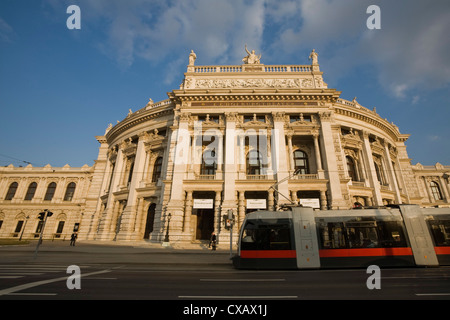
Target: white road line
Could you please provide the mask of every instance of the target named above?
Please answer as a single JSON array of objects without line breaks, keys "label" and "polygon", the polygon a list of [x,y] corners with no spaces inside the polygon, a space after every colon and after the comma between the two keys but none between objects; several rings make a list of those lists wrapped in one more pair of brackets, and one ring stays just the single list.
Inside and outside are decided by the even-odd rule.
[{"label": "white road line", "polygon": [[[68,276],[58,278],[45,280],[29,283],[13,287],[1,290],[0,291],[0,296],[13,293],[42,285],[60,281],[66,281],[68,278]],[[111,272],[111,270],[103,270],[101,271],[93,272],[85,274],[81,274],[81,277],[88,277],[86,276],[101,274]]]},{"label": "white road line", "polygon": [[178,296],[178,298],[183,299],[295,299],[299,297],[297,296],[209,296],[203,295],[205,296]]},{"label": "white road line", "polygon": [[21,278],[24,276],[20,275],[12,275],[4,276],[0,275],[0,279],[12,279]]},{"label": "white road line", "polygon": [[22,275],[20,276],[31,275],[41,275],[44,273],[40,272],[10,272],[4,273],[6,272],[0,272],[0,275],[5,276]]},{"label": "white road line", "polygon": [[213,279],[200,279],[200,281],[209,282],[282,282],[287,280],[285,279],[217,279],[211,278]]},{"label": "white road line", "polygon": [[416,294],[414,295],[421,296],[450,296],[450,293],[424,293],[420,294]]},{"label": "white road line", "polygon": [[7,295],[24,296],[54,296],[58,294],[56,293],[11,293]]}]

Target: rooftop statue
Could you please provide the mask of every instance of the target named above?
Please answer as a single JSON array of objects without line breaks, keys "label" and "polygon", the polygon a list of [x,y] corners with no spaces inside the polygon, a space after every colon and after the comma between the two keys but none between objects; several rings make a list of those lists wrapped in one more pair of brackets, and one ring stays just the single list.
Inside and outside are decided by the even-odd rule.
[{"label": "rooftop statue", "polygon": [[245,51],[246,51],[248,55],[241,60],[246,64],[260,64],[260,61],[261,55],[257,55],[255,54],[255,50],[252,50],[250,53],[248,50],[246,44],[245,47]]},{"label": "rooftop statue", "polygon": [[193,50],[191,50],[191,52],[189,56],[189,66],[194,66],[194,63],[197,57]]},{"label": "rooftop statue", "polygon": [[313,49],[309,57],[310,60],[311,58],[312,62],[313,65],[318,64],[318,55],[316,51],[315,53],[315,49]]}]

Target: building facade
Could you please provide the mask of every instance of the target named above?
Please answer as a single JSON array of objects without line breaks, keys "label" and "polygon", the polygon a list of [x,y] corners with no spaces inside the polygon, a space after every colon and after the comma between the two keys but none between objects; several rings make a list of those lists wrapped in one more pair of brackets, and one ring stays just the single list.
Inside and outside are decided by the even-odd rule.
[{"label": "building facade", "polygon": [[125,119],[107,128],[104,135],[96,137],[100,145],[98,157],[93,166],[52,168],[16,167],[11,166],[0,168],[0,238],[37,237],[43,224],[35,216],[45,208],[55,212],[45,227],[44,238],[68,238],[75,229],[82,240],[144,240],[162,243],[168,235],[171,243],[192,243],[208,240],[213,231],[218,235],[219,243],[227,243],[230,234],[224,225],[224,217],[230,210],[234,213],[238,230],[247,212],[260,209],[276,210],[284,204],[297,203],[323,210],[405,203],[418,204],[422,206],[446,206],[450,204],[449,167],[438,163],[434,166],[412,165],[407,153],[405,143],[410,135],[401,134],[397,126],[356,102],[340,98],[341,92],[328,87],[319,66],[317,53],[313,50],[310,55],[311,65],[263,65],[260,56],[248,51],[242,65],[226,66],[195,66],[196,54],[192,51],[183,81],[179,88],[168,93],[168,99],[154,103],[151,99],[145,107],[135,112],[130,111]]}]

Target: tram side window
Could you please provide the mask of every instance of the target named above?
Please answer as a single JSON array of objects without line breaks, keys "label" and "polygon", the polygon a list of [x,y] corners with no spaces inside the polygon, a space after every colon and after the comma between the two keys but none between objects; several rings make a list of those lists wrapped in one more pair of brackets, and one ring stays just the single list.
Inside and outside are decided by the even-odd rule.
[{"label": "tram side window", "polygon": [[321,248],[326,249],[330,249],[347,248],[347,242],[343,223],[339,222],[321,222],[319,225],[319,232],[320,238]]},{"label": "tram side window", "polygon": [[291,229],[289,223],[284,224],[259,224],[252,221],[248,221],[243,231],[243,235],[241,243],[241,250],[289,250],[293,249],[291,238]]},{"label": "tram side window", "polygon": [[402,222],[398,221],[378,221],[378,230],[380,238],[380,247],[407,247],[408,245],[406,237],[403,228]]},{"label": "tram side window", "polygon": [[368,248],[391,247],[406,247],[408,246],[401,222],[395,221],[377,221],[359,221],[337,222],[329,222],[321,221],[318,226],[320,241],[321,249]]},{"label": "tram side window", "polygon": [[351,248],[374,248],[379,246],[379,241],[376,229],[376,222],[369,222],[363,221],[365,222],[352,222],[346,224],[346,230],[348,238],[349,246]]},{"label": "tram side window", "polygon": [[429,222],[431,229],[434,241],[436,246],[450,246],[450,220],[430,220]]}]

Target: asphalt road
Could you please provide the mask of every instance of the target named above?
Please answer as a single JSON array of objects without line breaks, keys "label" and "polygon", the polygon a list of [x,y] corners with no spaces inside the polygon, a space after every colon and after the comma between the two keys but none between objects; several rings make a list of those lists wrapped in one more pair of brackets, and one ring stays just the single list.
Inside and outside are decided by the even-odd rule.
[{"label": "asphalt road", "polygon": [[[264,311],[264,307],[253,307],[257,305],[266,305],[274,301],[290,302],[301,300],[307,301],[338,300],[450,300],[450,267],[428,268],[410,268],[380,269],[380,289],[369,289],[366,282],[370,276],[365,269],[313,270],[281,271],[277,270],[263,271],[235,270],[231,264],[229,252],[225,250],[213,252],[205,249],[191,250],[179,250],[150,246],[114,246],[78,243],[76,247],[69,247],[67,242],[43,244],[35,258],[35,245],[0,247],[0,300],[133,300],[176,301],[177,311],[196,312],[195,306],[206,301],[248,301],[255,311]],[[242,310],[229,310],[229,303],[221,312],[242,312]],[[77,273],[67,267],[78,266],[80,277],[76,277]],[[247,307],[249,313],[252,307]]]}]

